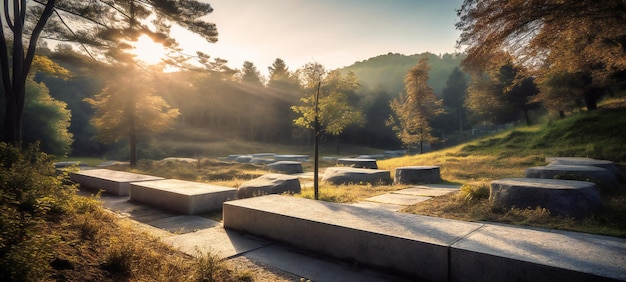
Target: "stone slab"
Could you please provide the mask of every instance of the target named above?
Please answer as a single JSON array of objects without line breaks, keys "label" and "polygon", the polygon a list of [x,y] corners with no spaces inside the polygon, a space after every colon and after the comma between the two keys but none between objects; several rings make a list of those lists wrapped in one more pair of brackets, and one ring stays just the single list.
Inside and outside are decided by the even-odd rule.
[{"label": "stone slab", "polygon": [[192,215],[182,215],[178,216],[169,217],[149,222],[147,223],[153,226],[174,233],[181,234],[193,232],[204,229],[221,226],[219,222],[213,220],[198,216]]},{"label": "stone slab", "polygon": [[350,184],[367,184],[378,185],[382,183],[387,183],[391,182],[390,172],[387,170],[367,169],[363,168],[343,167],[329,167],[324,170],[323,176],[321,181],[331,183],[335,185]]},{"label": "stone slab", "polygon": [[365,201],[376,202],[380,203],[393,204],[404,206],[414,205],[421,202],[431,199],[431,197],[417,196],[413,195],[401,194],[395,194],[385,194],[365,199]]},{"label": "stone slab", "polygon": [[407,207],[405,206],[396,204],[382,203],[376,202],[363,201],[359,202],[353,203],[350,205],[354,206],[373,209],[377,209],[395,212],[399,211]]},{"label": "stone slab", "polygon": [[310,157],[307,155],[286,155],[282,154],[284,155],[275,155],[274,158],[277,161],[308,161]]},{"label": "stone slab", "polygon": [[448,246],[464,237],[483,224],[466,222],[379,210],[277,195],[270,195],[261,197],[225,202],[223,213],[223,227],[233,229],[282,242],[296,247],[330,256],[338,259],[357,262],[407,274],[417,279],[440,281],[448,281]]},{"label": "stone slab", "polygon": [[532,281],[536,282],[551,281],[626,281],[626,239],[571,232],[503,225],[487,224],[451,246],[450,281]]},{"label": "stone slab", "polygon": [[338,159],[337,160],[337,165],[340,166],[345,166],[359,168],[374,169],[378,169],[377,163],[376,159],[370,158],[340,158]]},{"label": "stone slab", "polygon": [[434,183],[441,182],[440,170],[440,166],[407,166],[396,168],[395,173],[395,183],[402,184],[411,184],[430,183]]},{"label": "stone slab", "polygon": [[103,190],[107,193],[119,196],[125,196],[129,194],[130,186],[130,182],[139,182],[161,180],[165,178],[160,177],[138,174],[127,172],[105,169],[91,169],[89,170],[83,170],[76,172],[70,173],[70,179],[75,182],[80,184],[81,187],[94,190]]},{"label": "stone slab", "polygon": [[617,189],[619,185],[618,179],[616,174],[608,169],[596,166],[584,165],[556,165],[552,164],[547,166],[541,166],[528,168],[525,173],[525,177],[530,178],[559,179],[577,180],[594,182],[600,186],[611,189]]},{"label": "stone slab", "polygon": [[129,199],[135,201],[185,214],[199,214],[219,210],[221,209],[222,203],[228,200],[236,199],[237,190],[233,188],[213,185],[209,184],[172,179],[144,182],[131,183]]},{"label": "stone slab", "polygon": [[581,181],[553,179],[531,178],[509,178],[491,181],[489,201],[496,208],[507,208],[516,207],[521,209],[541,207],[549,210],[551,214],[582,218],[588,216],[598,211],[602,208],[602,201],[594,183]]},{"label": "stone slab", "polygon": [[218,226],[180,235],[171,236],[162,239],[162,241],[187,254],[193,256],[205,255],[208,252],[216,255],[223,259],[234,257],[262,247],[271,244],[270,241],[240,233],[232,230],[228,230]]},{"label": "stone slab", "polygon": [[308,253],[282,245],[270,245],[265,247],[256,249],[244,254],[244,256],[252,260],[261,261],[265,264],[296,275],[305,279],[304,280],[331,282],[343,282],[347,281],[370,282],[396,282],[411,281],[399,277],[340,261],[325,257],[314,256]]},{"label": "stone slab", "polygon": [[617,174],[619,171],[616,166],[614,162],[606,160],[600,160],[591,158],[581,157],[548,157],[545,162],[549,162],[548,166],[555,165],[567,165],[588,166],[592,166],[599,167],[607,169],[612,172]]},{"label": "stone slab", "polygon": [[441,188],[435,188],[417,187],[414,187],[410,188],[400,190],[391,192],[394,194],[401,194],[418,196],[429,197],[434,197],[441,196],[458,191],[459,191],[459,189]]}]

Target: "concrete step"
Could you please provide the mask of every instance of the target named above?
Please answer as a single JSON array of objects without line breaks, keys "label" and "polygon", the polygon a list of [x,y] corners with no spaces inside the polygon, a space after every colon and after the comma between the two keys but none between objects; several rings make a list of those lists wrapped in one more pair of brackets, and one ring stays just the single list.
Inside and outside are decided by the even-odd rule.
[{"label": "concrete step", "polygon": [[103,190],[110,194],[121,196],[129,195],[130,185],[131,182],[137,182],[159,180],[161,180],[165,178],[127,172],[105,169],[87,169],[85,170],[81,170],[77,172],[70,173],[70,179],[75,182],[80,184],[81,187],[93,190]]}]

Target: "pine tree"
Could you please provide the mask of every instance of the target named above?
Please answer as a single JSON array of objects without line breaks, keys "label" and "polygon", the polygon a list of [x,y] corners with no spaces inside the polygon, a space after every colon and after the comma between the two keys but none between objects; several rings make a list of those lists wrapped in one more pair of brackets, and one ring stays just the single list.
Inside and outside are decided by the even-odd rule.
[{"label": "pine tree", "polygon": [[154,133],[163,131],[172,126],[179,113],[178,109],[171,109],[162,97],[153,94],[157,91],[153,86],[152,77],[134,68],[125,67],[115,69],[104,90],[96,95],[94,99],[88,98],[84,100],[92,105],[97,111],[90,121],[99,131],[97,137],[104,142],[117,142],[128,137],[130,149],[130,166],[136,165],[137,161],[136,147],[138,138]]},{"label": "pine tree", "polygon": [[423,153],[423,142],[434,142],[438,139],[431,135],[432,130],[431,123],[434,118],[443,112],[442,101],[436,97],[432,89],[427,83],[430,68],[428,64],[428,58],[424,57],[406,75],[404,80],[406,93],[401,93],[400,96],[392,100],[390,104],[393,114],[389,116],[388,123],[396,132],[398,137],[405,146],[410,150],[419,144],[420,153]]}]

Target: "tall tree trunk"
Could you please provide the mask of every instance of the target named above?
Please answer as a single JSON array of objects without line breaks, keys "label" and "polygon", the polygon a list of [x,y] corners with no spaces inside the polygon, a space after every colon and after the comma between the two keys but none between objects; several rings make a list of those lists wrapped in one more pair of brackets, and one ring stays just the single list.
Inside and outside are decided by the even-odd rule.
[{"label": "tall tree trunk", "polygon": [[[12,25],[12,33],[13,45],[10,56],[4,29],[0,30],[0,73],[2,73],[2,84],[4,89],[6,101],[6,108],[4,129],[5,133],[3,141],[16,145],[21,145],[22,135],[22,123],[25,98],[25,85],[35,53],[39,36],[52,13],[56,0],[48,0],[37,22],[30,35],[29,44],[25,53],[23,38],[23,30],[26,14],[26,1],[13,1],[12,23],[7,23]],[[9,57],[12,57],[12,63],[9,67]],[[8,20],[12,15],[4,15]],[[8,5],[8,1],[4,1],[4,5]]]}]

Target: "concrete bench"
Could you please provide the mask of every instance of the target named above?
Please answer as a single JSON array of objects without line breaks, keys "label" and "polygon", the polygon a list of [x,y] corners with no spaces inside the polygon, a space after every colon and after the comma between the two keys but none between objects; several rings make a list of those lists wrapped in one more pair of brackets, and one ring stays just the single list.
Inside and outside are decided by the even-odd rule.
[{"label": "concrete bench", "polygon": [[266,168],[272,171],[288,174],[292,174],[303,173],[303,167],[301,162],[291,161],[278,161],[266,165]]},{"label": "concrete bench", "polygon": [[304,161],[308,161],[310,157],[307,155],[275,155],[274,158],[277,161],[300,161],[300,162]]},{"label": "concrete bench", "polygon": [[92,169],[90,170],[82,170],[74,173],[70,173],[70,179],[75,182],[80,184],[81,187],[93,190],[103,190],[108,193],[119,196],[128,196],[131,182],[138,182],[160,180],[165,178],[160,177],[145,175],[106,169]]},{"label": "concrete bench", "polygon": [[489,199],[495,208],[508,208],[515,207],[520,209],[541,207],[549,210],[551,214],[556,215],[568,216],[580,218],[588,216],[598,211],[602,208],[602,201],[594,183],[581,181],[552,179],[530,178],[509,178],[491,181],[490,195]]},{"label": "concrete bench", "polygon": [[395,173],[395,183],[400,184],[429,184],[441,182],[440,170],[440,166],[408,166],[404,167],[400,167],[396,168]]},{"label": "concrete bench", "polygon": [[303,249],[341,259],[379,267],[403,273],[429,281],[447,281],[448,267],[448,247],[482,225],[480,224],[363,208],[346,205],[275,195],[225,202],[223,210],[223,227],[245,232],[286,243]]},{"label": "concrete bench", "polygon": [[616,166],[614,162],[606,160],[601,160],[589,158],[581,157],[548,157],[545,162],[549,162],[548,166],[557,165],[564,165],[587,166],[591,166],[603,168],[607,169],[615,174],[619,174],[619,171]]},{"label": "concrete bench", "polygon": [[495,224],[475,223],[379,210],[277,195],[270,195],[261,197],[225,202],[223,212],[223,227],[282,242],[315,254],[320,254],[355,263],[382,268],[418,281],[534,281],[538,282],[559,281],[626,281],[626,239],[580,233]]},{"label": "concrete bench", "polygon": [[130,184],[130,192],[129,199],[156,207],[170,210],[189,215],[205,213],[222,209],[222,204],[226,201],[236,199],[236,189],[208,184],[172,179],[144,182],[135,182]]},{"label": "concrete bench", "polygon": [[243,183],[237,190],[237,198],[241,199],[246,198],[271,194],[294,193],[301,193],[301,185],[298,177],[284,174],[267,174],[260,177]]},{"label": "concrete bench", "polygon": [[617,189],[619,186],[617,175],[609,170],[601,167],[594,166],[572,165],[553,165],[541,166],[528,168],[525,173],[526,178],[562,179],[571,180],[577,180],[594,182],[599,186],[603,188],[613,189]]},{"label": "concrete bench", "polygon": [[331,167],[325,169],[322,179],[323,182],[328,182],[335,185],[350,184],[370,184],[374,185],[381,184],[386,184],[391,182],[390,172],[386,170],[369,169],[348,167]]},{"label": "concrete bench", "polygon": [[337,165],[340,166],[346,166],[358,168],[377,169],[378,169],[377,163],[376,159],[354,158],[341,158],[337,160]]}]

